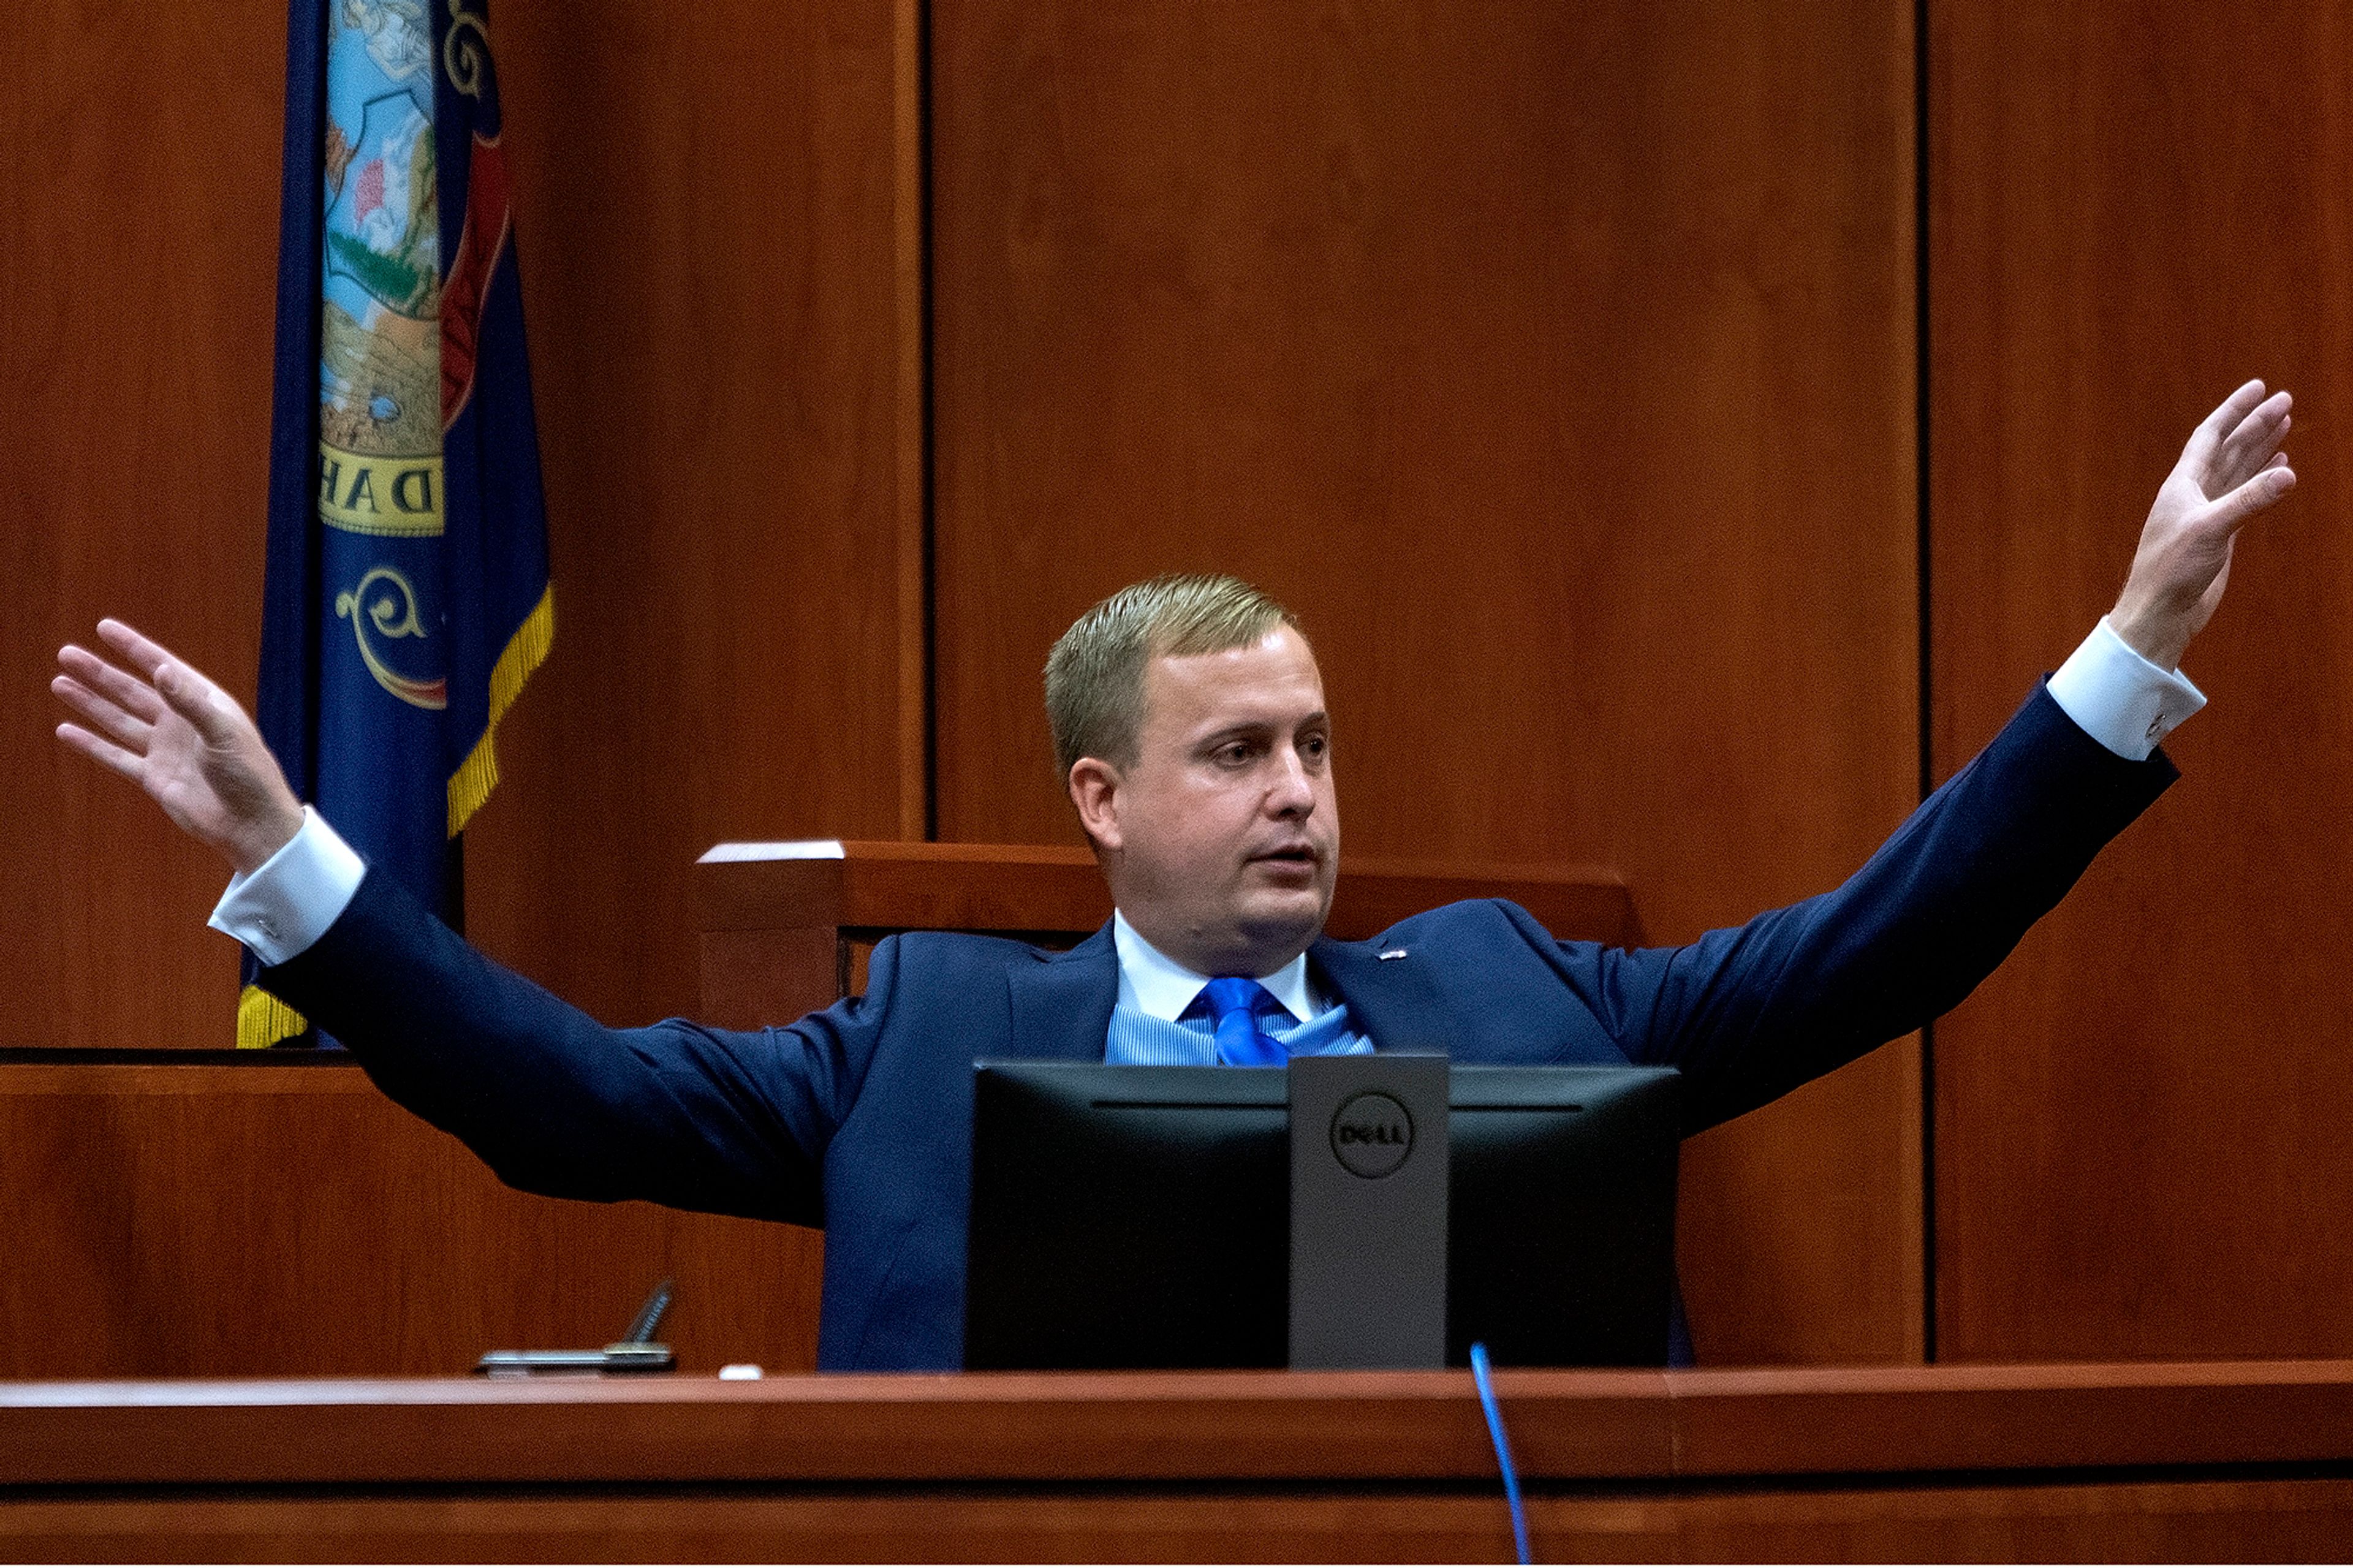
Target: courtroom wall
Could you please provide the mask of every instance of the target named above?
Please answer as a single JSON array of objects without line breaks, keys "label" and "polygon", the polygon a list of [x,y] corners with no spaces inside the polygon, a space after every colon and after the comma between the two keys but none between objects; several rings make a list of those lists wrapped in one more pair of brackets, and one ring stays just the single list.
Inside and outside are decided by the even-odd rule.
[{"label": "courtroom wall", "polygon": [[2295,392],[2296,493],[2241,537],[2221,612],[2184,663],[2212,704],[2167,743],[2185,776],[1978,994],[1938,1027],[1934,1065],[1938,1350],[1950,1359],[2353,1354],[2353,1247],[2342,1218],[2353,1206],[2353,1032],[2343,996],[2353,852],[2341,830],[2353,749],[2345,718],[2353,691],[2353,543],[2347,535],[2347,395],[2353,392],[2353,187],[2347,162],[2348,37],[2340,10],[2314,6],[2249,17],[2168,3],[2144,8],[1935,6],[1931,76],[1933,737],[1939,775],[1957,768],[2114,599],[2147,506],[2191,426],[2237,383],[2257,374]]},{"label": "courtroom wall", "polygon": [[[1682,941],[1843,877],[1917,799],[1923,726],[1938,777],[1959,765],[2114,596],[2146,503],[2190,422],[2247,373],[2295,387],[2302,490],[2243,552],[2224,614],[2189,664],[2217,701],[2173,746],[2189,776],[1935,1039],[1927,1085],[1910,1041],[1686,1148],[1683,1267],[1704,1356],[1735,1361],[1948,1357],[2345,1352],[2348,1071],[2332,993],[2347,869],[2325,836],[2346,751],[2337,402],[2348,332],[2341,26],[2317,12],[2274,39],[2169,2],[2139,15],[1928,6],[1927,572],[1922,569],[1914,7],[1650,4],[1229,7],[957,0],[553,10],[508,0],[495,15],[556,576],[557,647],[501,731],[506,780],[468,836],[470,930],[491,952],[616,1023],[693,1006],[690,860],[713,839],[812,836],[1066,841],[1034,680],[1050,638],[1094,597],[1151,571],[1225,566],[1293,602],[1316,637],[1337,715],[1347,846],[1360,854],[1608,864],[1628,874],[1652,941]],[[249,697],[258,636],[284,13],[251,0],[188,12],[28,10],[0,35],[0,409],[11,615],[0,618],[0,1047],[207,1047],[228,1040],[235,953],[201,927],[220,868],[48,739],[50,654],[104,612],[141,620]],[[816,1241],[501,1194],[428,1129],[269,1077],[241,1096],[185,1104],[0,1062],[8,1116],[81,1130],[0,1188],[72,1288],[16,1287],[11,1326],[79,1302],[97,1315],[72,1370],[194,1371],[274,1291],[350,1333],[280,1340],[302,1369],[438,1366],[492,1338],[575,1333],[644,1273],[681,1267],[728,1332],[793,1365]],[[292,1260],[195,1268],[191,1258],[248,1222]],[[347,1299],[411,1282],[393,1327]],[[77,1181],[77,1150],[153,1179]],[[224,1292],[175,1331],[174,1300]]]},{"label": "courtroom wall", "polygon": [[[506,782],[469,837],[472,931],[491,950],[615,1022],[687,1009],[695,996],[686,867],[710,841],[747,832],[892,837],[923,820],[921,750],[907,766],[901,729],[921,708],[922,607],[900,603],[908,538],[898,363],[921,331],[899,289],[898,7],[874,0],[788,12],[726,3],[655,16],[627,7],[503,5],[494,19],[547,493],[560,647],[501,732]],[[56,647],[111,612],[147,626],[249,700],[258,650],[284,54],[284,7],[242,0],[164,18],[128,5],[34,11],[10,24],[0,53],[0,203],[14,217],[0,238],[0,356],[9,367],[0,479],[18,514],[5,537],[13,613],[0,620],[0,784],[11,804],[0,830],[0,938],[17,959],[0,981],[0,1044],[212,1047],[230,1043],[236,952],[200,925],[223,877],[138,798],[54,745],[46,681]]]},{"label": "courtroom wall", "polygon": [[217,861],[173,832],[144,801],[63,753],[49,733],[63,714],[46,691],[57,646],[110,612],[152,625],[249,698],[258,636],[279,177],[283,8],[249,3],[153,16],[125,4],[89,16],[56,6],[26,11],[0,31],[0,488],[11,512],[0,535],[0,576],[9,601],[0,626],[0,1043],[23,1046],[229,1044],[236,981],[234,950],[200,928],[223,879]]},{"label": "courtroom wall", "polygon": [[[910,604],[908,353],[907,5],[584,19],[513,7],[496,20],[557,576],[558,649],[502,730],[507,781],[469,836],[470,928],[487,948],[607,1018],[643,1018],[691,1004],[685,864],[716,837],[937,831],[948,838],[1067,838],[1045,761],[1032,674],[1054,629],[1120,581],[1172,566],[1230,565],[1296,602],[1321,641],[1341,720],[1350,845],[1365,852],[1617,864],[1631,875],[1654,937],[1672,941],[1821,887],[1855,863],[1910,804],[1915,747],[1908,11],[1814,6],[1794,31],[1739,12],[1413,6],[1378,15],[968,5],[929,14],[933,528],[929,599]],[[206,1046],[226,1037],[231,955],[196,926],[219,875],[129,794],[52,751],[37,687],[53,645],[108,609],[142,618],[247,691],[256,636],[270,290],[255,236],[274,234],[280,18],[251,7],[149,38],[139,72],[117,70],[118,30],[53,20],[13,46],[24,148],[8,167],[16,205],[88,189],[17,268],[31,289],[11,345],[58,365],[58,387],[15,411],[32,607],[8,644],[11,781],[26,802],[6,909],[35,963],[11,973],[17,1044]],[[1903,1357],[1919,1348],[1916,1060],[1905,1046],[1690,1151],[1688,1283],[1711,1356]],[[93,419],[115,388],[162,379],[175,422]],[[928,642],[937,790],[907,737]],[[194,160],[164,130],[200,113],[235,128]],[[222,1181],[300,1181],[292,1150]]]},{"label": "courtroom wall", "polygon": [[[513,0],[493,14],[545,474],[558,626],[555,651],[501,729],[505,781],[468,835],[470,931],[492,952],[614,1023],[691,1011],[697,993],[689,866],[708,842],[748,834],[892,837],[923,824],[922,647],[920,480],[902,365],[921,337],[901,86],[915,79],[902,4],[544,7]],[[225,874],[128,787],[99,774],[51,741],[53,650],[111,612],[149,627],[250,700],[259,639],[286,11],[258,0],[169,12],[108,3],[29,10],[0,29],[1,488],[15,511],[0,539],[0,1047],[186,1048],[232,1043],[236,949],[202,925]],[[818,1246],[811,1234],[506,1194],[449,1140],[385,1105],[293,1091],[311,1069],[254,1067],[247,1088],[161,1094],[103,1067],[64,1083],[47,1068],[0,1064],[11,1266],[0,1305],[18,1349],[0,1374],[458,1369],[490,1344],[604,1343],[662,1271],[681,1275],[680,1334],[706,1365],[726,1352],[807,1365]]]},{"label": "courtroom wall", "polygon": [[[1237,570],[1293,605],[1315,639],[1332,702],[1345,846],[1353,853],[1609,865],[1628,875],[1651,940],[1680,942],[1841,880],[1918,798],[1910,7],[1557,5],[1225,7],[964,0],[933,11],[939,827],[951,839],[1076,841],[1053,772],[1033,671],[1074,615],[1123,583],[1171,568]],[[1687,1149],[1684,1268],[1702,1352],[1728,1359],[1918,1354],[1917,1069],[1905,1045]]]}]

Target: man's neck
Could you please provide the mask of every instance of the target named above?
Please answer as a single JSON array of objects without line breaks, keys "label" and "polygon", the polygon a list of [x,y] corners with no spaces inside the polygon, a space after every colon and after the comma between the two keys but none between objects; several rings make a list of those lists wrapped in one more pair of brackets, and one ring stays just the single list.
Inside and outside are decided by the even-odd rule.
[{"label": "man's neck", "polygon": [[[1210,977],[1166,955],[1138,932],[1123,912],[1114,910],[1113,935],[1120,970],[1119,1004],[1172,1021],[1188,1006]],[[1314,1017],[1323,1008],[1307,974],[1306,958],[1303,952],[1266,974],[1253,975],[1301,1022]]]}]

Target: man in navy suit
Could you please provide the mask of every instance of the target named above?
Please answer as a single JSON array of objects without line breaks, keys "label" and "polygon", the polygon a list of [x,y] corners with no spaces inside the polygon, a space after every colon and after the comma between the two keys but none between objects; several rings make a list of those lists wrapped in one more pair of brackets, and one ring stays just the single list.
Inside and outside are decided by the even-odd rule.
[{"label": "man in navy suit", "polygon": [[1115,899],[1113,921],[1067,954],[993,939],[915,932],[878,945],[866,993],[786,1027],[739,1034],[677,1021],[613,1031],[478,954],[360,860],[291,794],[243,711],[211,682],[120,622],[100,626],[121,667],[69,646],[54,688],[87,722],[59,726],[61,739],[134,780],[237,871],[214,919],[263,958],[262,983],[346,1043],[387,1094],[466,1142],[512,1185],[557,1196],[646,1199],[828,1229],[819,1363],[828,1368],[951,1368],[960,1364],[973,1058],[987,1056],[1254,1065],[1297,1054],[1437,1047],[1467,1062],[1664,1063],[1684,1070],[1693,1130],[1737,1115],[1929,1019],[1963,997],[2175,774],[2155,742],[2203,700],[2175,667],[2220,600],[2236,530],[2295,482],[2281,455],[2289,400],[2250,383],[2201,424],[2158,496],[2116,608],[1984,752],[1944,786],[1841,889],[1680,948],[1628,952],[1555,941],[1515,906],[1482,900],[1426,912],[1361,945],[1322,938],[1340,843],[1327,716],[1314,654],[1284,610],[1231,578],[1159,578],[1097,605],[1058,644],[1047,668],[1048,707],[1071,796]]}]

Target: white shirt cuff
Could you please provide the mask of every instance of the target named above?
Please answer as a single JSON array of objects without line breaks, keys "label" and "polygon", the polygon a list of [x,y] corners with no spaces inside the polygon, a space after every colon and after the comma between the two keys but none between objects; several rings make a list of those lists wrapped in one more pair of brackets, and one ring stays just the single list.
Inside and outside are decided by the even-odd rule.
[{"label": "white shirt cuff", "polygon": [[2145,761],[2168,733],[2206,704],[2204,694],[2177,671],[2165,671],[2127,645],[2105,616],[2047,684],[2051,697],[2080,728],[2112,752],[2131,761]]},{"label": "white shirt cuff", "polygon": [[280,964],[308,949],[332,925],[351,901],[365,873],[364,862],[311,806],[303,806],[304,822],[297,835],[252,873],[235,874],[207,924],[242,942],[266,967]]}]

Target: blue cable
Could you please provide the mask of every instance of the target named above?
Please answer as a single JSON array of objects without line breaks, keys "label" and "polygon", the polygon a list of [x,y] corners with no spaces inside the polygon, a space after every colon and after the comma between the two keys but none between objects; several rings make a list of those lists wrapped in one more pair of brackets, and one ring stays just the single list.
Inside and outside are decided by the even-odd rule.
[{"label": "blue cable", "polygon": [[1497,1457],[1512,1521],[1517,1563],[1527,1565],[1533,1562],[1523,1504],[1515,1469],[1497,1397],[1493,1392],[1489,1357],[1483,1342],[1473,1342],[1470,1348],[1470,1360],[1476,1387]]}]

